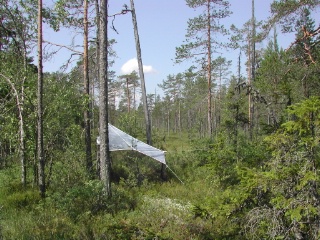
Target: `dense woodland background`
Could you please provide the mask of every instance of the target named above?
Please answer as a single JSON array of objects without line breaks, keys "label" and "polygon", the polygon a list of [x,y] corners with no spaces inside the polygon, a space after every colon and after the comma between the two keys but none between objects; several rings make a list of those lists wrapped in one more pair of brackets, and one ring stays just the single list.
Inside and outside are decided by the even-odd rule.
[{"label": "dense woodland background", "polygon": [[[185,43],[176,48],[176,63],[191,59],[192,65],[182,73],[168,75],[159,86],[163,91],[163,95],[141,93],[141,74],[135,72],[117,77],[111,67],[117,54],[112,49],[117,39],[107,39],[108,31],[113,31],[110,19],[108,27],[104,26],[109,1],[58,0],[49,8],[40,1],[0,0],[0,222],[0,239],[320,239],[319,145],[320,137],[320,67],[320,28],[313,12],[319,9],[320,0],[275,0],[270,7],[272,16],[264,22],[256,21],[252,0],[252,15],[244,26],[223,27],[223,20],[230,15],[228,2],[221,0],[186,0],[187,6],[204,11],[199,16],[189,19]],[[42,41],[42,27],[40,23],[45,23],[57,32],[61,26],[83,32],[83,51],[73,50],[73,56],[79,56],[77,64],[68,72],[42,73],[42,62],[55,55],[48,46],[55,44]],[[165,151],[168,165],[183,182],[161,164],[136,152],[110,152],[97,148],[96,137],[103,134],[104,118],[122,130]],[[232,73],[230,60],[222,57],[215,58],[215,52],[225,47],[239,55],[238,70]],[[278,46],[278,32],[290,32],[295,34],[295,41],[284,50]],[[265,40],[267,36],[273,36],[265,49],[256,49],[256,44]],[[125,6],[115,17],[134,13],[132,6]],[[226,34],[231,42],[218,42]],[[246,63],[240,62],[240,54],[246,55]],[[104,98],[108,99],[106,107],[100,107]],[[92,19],[87,14],[88,10],[96,13]],[[32,57],[38,46],[37,62]],[[247,72],[245,76],[240,74],[244,65]],[[97,32],[92,39],[88,33]],[[148,122],[151,127],[148,137]]]}]

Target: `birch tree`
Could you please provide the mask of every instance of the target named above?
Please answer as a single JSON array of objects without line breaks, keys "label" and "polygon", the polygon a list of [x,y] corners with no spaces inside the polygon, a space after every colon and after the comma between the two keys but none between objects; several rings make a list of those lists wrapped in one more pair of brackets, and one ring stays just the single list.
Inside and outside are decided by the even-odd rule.
[{"label": "birch tree", "polygon": [[89,27],[88,20],[88,0],[84,0],[83,4],[84,12],[83,16],[84,32],[84,41],[83,62],[83,69],[84,91],[85,100],[84,119],[85,137],[86,159],[86,164],[87,170],[90,175],[92,174],[92,162],[91,141],[91,128],[90,121],[91,117],[90,110],[90,100],[89,102],[90,94],[90,87],[89,72],[88,68],[89,64],[88,49],[88,38],[89,30],[88,25]]},{"label": "birch tree", "polygon": [[[27,55],[31,47],[31,40],[34,36],[32,29],[35,25],[36,22],[27,17],[24,13],[26,10],[25,5],[28,3],[24,3],[22,6],[18,5],[14,2],[10,4],[6,1],[1,1],[1,8],[0,12],[2,16],[0,27],[0,51],[5,52],[2,59],[3,63],[1,71],[1,78],[9,85],[15,96],[19,122],[19,145],[18,149],[21,166],[21,181],[24,186],[26,185],[27,172],[26,165],[27,158],[26,153],[25,112],[25,101],[26,93],[25,88],[26,82],[30,76],[30,72],[28,66],[30,63],[30,59]],[[9,75],[5,74],[9,69]]]},{"label": "birch tree", "polygon": [[38,0],[38,76],[37,105],[37,114],[38,118],[37,123],[38,128],[37,129],[38,134],[37,135],[37,150],[38,164],[39,184],[39,188],[41,196],[44,199],[46,191],[45,180],[45,163],[43,145],[43,77],[42,44],[43,39],[42,26],[42,0]]}]

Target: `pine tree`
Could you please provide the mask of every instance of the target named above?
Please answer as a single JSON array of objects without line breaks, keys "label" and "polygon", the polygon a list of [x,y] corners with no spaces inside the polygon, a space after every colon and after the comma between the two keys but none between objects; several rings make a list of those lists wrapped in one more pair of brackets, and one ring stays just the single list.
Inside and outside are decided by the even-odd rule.
[{"label": "pine tree", "polygon": [[218,0],[185,0],[188,6],[195,9],[198,8],[203,9],[202,14],[188,21],[188,27],[186,37],[186,44],[176,48],[176,62],[180,62],[190,58],[202,66],[200,70],[205,70],[207,78],[207,123],[208,135],[212,138],[212,68],[211,61],[213,49],[216,49],[222,45],[217,40],[218,33],[222,34],[226,33],[225,29],[219,24],[219,20],[225,18],[230,14],[228,1]]},{"label": "pine tree", "polygon": [[99,134],[101,142],[100,145],[100,175],[101,179],[104,184],[106,193],[110,198],[111,194],[111,162],[109,148],[109,143],[108,120],[108,44],[108,26],[108,0],[102,0],[100,7],[100,30],[99,35],[100,53],[99,66],[100,64],[99,73],[100,88],[99,97]]}]

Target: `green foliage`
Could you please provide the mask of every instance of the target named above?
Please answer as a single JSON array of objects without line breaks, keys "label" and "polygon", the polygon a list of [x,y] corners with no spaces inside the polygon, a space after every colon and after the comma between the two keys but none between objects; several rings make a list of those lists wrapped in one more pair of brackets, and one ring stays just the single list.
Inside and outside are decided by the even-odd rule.
[{"label": "green foliage", "polygon": [[103,191],[103,186],[101,181],[91,181],[81,184],[75,185],[66,192],[65,193],[61,192],[55,193],[48,197],[47,201],[53,203],[57,208],[66,213],[69,217],[75,221],[82,217],[83,214],[90,214],[94,215],[98,212],[106,209],[108,200],[106,196]]},{"label": "green foliage", "polygon": [[[9,208],[16,208],[16,209],[28,207],[33,204],[37,204],[40,200],[40,197],[38,192],[37,189],[33,189],[29,190],[24,190],[7,195],[7,198],[2,202],[4,207]],[[20,182],[19,185],[21,185]]]},{"label": "green foliage", "polygon": [[[28,187],[23,187],[18,179],[15,179],[12,175],[16,174],[18,169],[12,169],[10,170],[2,170],[0,177],[1,182],[0,189],[1,187],[0,194],[0,206],[6,210],[9,209],[19,209],[24,210],[36,205],[40,202],[40,196],[36,188]],[[10,180],[8,181],[8,176],[11,176]]]},{"label": "green foliage", "polygon": [[80,27],[83,22],[83,20],[82,15],[77,14],[77,10],[81,7],[82,7],[82,3],[78,1],[74,0],[70,1],[60,0],[55,3],[54,9],[51,10],[51,19],[50,17],[51,21],[50,20],[51,25],[54,29],[54,30],[58,31],[60,27],[60,25],[63,27]]},{"label": "green foliage", "polygon": [[[85,154],[82,112],[93,99],[82,95],[81,70],[82,58],[70,74],[58,73],[48,73],[44,75],[44,143],[46,167],[47,198],[42,201],[37,190],[36,123],[36,67],[31,64],[31,57],[24,58],[22,52],[24,39],[28,55],[28,42],[35,33],[34,16],[35,2],[21,0],[21,7],[14,2],[1,1],[0,12],[4,17],[1,24],[0,79],[0,239],[319,239],[319,147],[320,111],[319,88],[319,54],[318,33],[293,45],[290,50],[284,51],[278,47],[275,32],[274,40],[267,48],[257,52],[257,70],[253,86],[245,86],[246,78],[240,75],[228,80],[228,60],[220,58],[212,61],[212,79],[227,80],[228,85],[219,87],[213,82],[212,86],[214,135],[209,139],[205,138],[207,126],[207,85],[203,49],[207,49],[207,9],[214,19],[223,18],[230,13],[228,1],[210,1],[209,9],[205,0],[187,0],[187,6],[194,8],[202,8],[203,12],[188,21],[187,41],[176,49],[176,62],[190,58],[196,65],[182,73],[170,74],[160,87],[164,90],[165,97],[149,95],[153,129],[152,135],[153,145],[166,151],[168,182],[160,179],[161,167],[159,163],[132,151],[112,153],[112,196],[107,198],[100,180],[89,178],[85,168]],[[296,41],[315,29],[315,24],[306,8],[312,9],[319,5],[319,1],[277,1],[272,4],[273,17],[268,27],[294,16],[294,21],[280,22],[285,31],[297,30]],[[115,77],[111,70],[109,77],[110,89],[109,101],[113,108],[108,109],[111,122],[124,131],[144,141],[145,135],[142,106],[128,113],[125,100],[116,108],[116,94],[122,84],[110,86]],[[61,27],[82,27],[83,21],[80,9],[83,3],[76,0],[68,1],[60,0],[55,3],[54,9],[43,9],[43,15],[56,32]],[[26,145],[25,149],[28,178],[25,187],[20,183],[19,142],[19,123],[17,97],[22,101]],[[248,94],[252,94],[255,109],[253,136],[249,136],[248,123]],[[246,29],[237,31],[237,46],[251,42],[248,23]],[[212,22],[211,27],[215,37],[226,33],[226,29],[215,24],[219,22]],[[95,58],[91,58],[90,79],[97,83]],[[212,38],[212,50],[220,45]],[[95,56],[95,49],[91,46],[89,56]],[[109,56],[115,55],[109,45]],[[304,24],[308,33],[301,30]],[[97,118],[91,122],[96,127]],[[305,50],[310,45],[310,54]]]},{"label": "green foliage", "polygon": [[118,128],[136,138],[139,136],[142,136],[146,134],[141,134],[146,131],[144,130],[140,127],[138,127],[137,122],[137,117],[136,113],[132,114],[131,114],[125,113],[127,114],[122,114],[119,118],[117,122],[118,124],[117,123]]},{"label": "green foliage", "polygon": [[[224,231],[216,231],[214,236],[231,236],[235,239],[239,231],[250,239],[273,238],[282,238],[304,236],[314,239],[318,236],[316,229],[318,222],[317,186],[319,179],[315,166],[319,164],[319,155],[317,155],[319,126],[319,98],[311,98],[292,106],[288,111],[291,121],[284,123],[279,131],[266,138],[266,144],[251,143],[244,141],[240,143],[238,148],[233,148],[223,136],[216,138],[214,142],[209,142],[196,143],[195,146],[208,146],[202,150],[196,152],[197,156],[190,157],[198,160],[197,170],[206,166],[214,176],[206,177],[214,186],[219,186],[214,195],[206,194],[207,198],[198,203],[194,202],[193,214],[206,221],[210,221],[215,226],[224,226]],[[269,144],[269,149],[265,148]],[[202,182],[203,187],[206,182]],[[193,174],[198,173],[194,170]]]},{"label": "green foliage", "polygon": [[292,32],[294,29],[295,20],[299,17],[300,13],[305,9],[309,9],[310,10],[314,9],[318,7],[320,3],[318,0],[310,0],[301,2],[295,1],[289,0],[291,1],[281,0],[279,1],[274,1],[271,5],[271,11],[273,14],[273,18],[269,20],[273,22],[275,21],[279,22],[281,24],[283,33],[284,32]]},{"label": "green foliage", "polygon": [[[199,0],[188,0],[187,5],[191,8],[199,8],[204,10],[200,15],[195,17],[188,20],[188,27],[186,37],[186,43],[176,48],[176,55],[175,59],[177,63],[181,62],[188,59],[192,59],[197,60],[203,63],[203,58],[196,55],[204,55],[203,49],[205,49],[208,45],[208,41],[211,41],[212,47],[218,48],[219,44],[221,48],[222,44],[212,39],[207,39],[208,36],[203,33],[206,33],[210,24],[211,29],[215,31],[215,35],[216,34],[226,35],[226,31],[222,25],[218,24],[214,21],[207,22],[207,17],[206,15],[208,10],[213,19],[221,19],[225,18],[231,14],[229,9],[230,5],[228,1],[208,1],[210,2]],[[205,53],[208,53],[207,49]]]},{"label": "green foliage", "polygon": [[309,239],[315,239],[319,236],[316,228],[318,221],[318,191],[317,186],[319,179],[316,166],[319,164],[319,157],[316,153],[318,148],[317,144],[319,123],[317,120],[319,117],[319,98],[311,98],[292,106],[288,111],[293,120],[284,123],[279,131],[266,138],[272,152],[272,157],[257,174],[249,176],[251,180],[246,179],[245,183],[254,182],[256,187],[264,190],[267,194],[264,198],[265,204],[251,209],[246,216],[247,222],[245,226],[249,237],[258,236],[281,236],[284,238],[291,237],[296,238],[301,235]]},{"label": "green foliage", "polygon": [[78,229],[70,221],[65,215],[55,209],[51,208],[45,208],[40,205],[36,208],[32,209],[32,211],[24,212],[26,211],[14,211],[6,212],[5,217],[0,220],[1,226],[1,231],[3,239],[73,239],[77,238],[76,235]]}]

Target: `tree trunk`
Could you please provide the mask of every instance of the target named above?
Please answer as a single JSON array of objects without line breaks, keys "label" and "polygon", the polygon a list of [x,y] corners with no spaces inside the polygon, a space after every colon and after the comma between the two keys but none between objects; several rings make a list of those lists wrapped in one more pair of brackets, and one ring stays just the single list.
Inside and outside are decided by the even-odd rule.
[{"label": "tree trunk", "polygon": [[210,139],[212,136],[212,102],[211,95],[212,97],[211,88],[211,23],[210,4],[210,0],[208,0],[207,3],[207,13],[208,17],[207,22],[208,20],[207,31],[207,52],[208,56],[207,63],[208,64],[207,69],[207,82],[208,88],[208,132]]},{"label": "tree trunk", "polygon": [[83,20],[84,28],[84,45],[83,62],[83,66],[84,88],[84,93],[83,91],[85,102],[84,117],[85,139],[86,161],[86,165],[88,174],[92,177],[93,169],[92,163],[91,142],[91,136],[90,115],[90,100],[89,102],[90,94],[89,74],[88,71],[88,0],[84,0],[84,16]]},{"label": "tree trunk", "polygon": [[169,138],[170,132],[170,114],[169,109],[168,107],[167,114],[167,134]]},{"label": "tree trunk", "polygon": [[[23,111],[23,107],[24,95],[23,97],[24,91],[24,87],[22,86],[22,89],[20,95],[18,92],[13,83],[9,78],[4,75],[0,73],[0,76],[4,78],[7,81],[11,88],[14,93],[16,100],[16,104],[18,112],[19,126],[19,143],[20,141],[19,148],[19,152],[21,168],[21,182],[23,186],[26,186],[26,172],[25,151],[25,135],[24,128]],[[23,80],[22,84],[23,86],[25,81],[25,80]]]},{"label": "tree trunk", "polygon": [[38,87],[37,92],[38,106],[37,113],[38,117],[37,122],[38,129],[37,146],[38,168],[38,172],[39,176],[38,181],[40,194],[42,198],[45,198],[46,189],[45,182],[45,163],[43,147],[43,74],[42,51],[42,41],[43,37],[42,32],[42,0],[38,0]]},{"label": "tree trunk", "polygon": [[129,82],[129,78],[126,78],[126,82],[127,96],[127,106],[128,104],[127,109],[128,109],[128,113],[130,113],[130,104],[131,106],[130,99],[130,95]]},{"label": "tree trunk", "polygon": [[238,130],[239,125],[239,121],[240,113],[239,115],[240,102],[239,104],[240,98],[240,91],[241,73],[241,49],[239,54],[238,61],[238,76],[237,87],[237,91],[235,92],[236,98],[236,113],[235,120],[234,137],[234,146],[236,150],[237,156],[237,162],[239,158],[238,140],[238,136],[239,128]]},{"label": "tree trunk", "polygon": [[[146,131],[147,143],[152,146],[151,126],[150,115],[148,109],[147,99],[145,83],[143,68],[141,53],[141,50],[139,38],[137,23],[135,11],[134,2],[133,0],[130,0],[131,6],[132,20],[134,28],[134,32],[136,45],[137,57],[139,69],[139,73],[141,82],[142,98],[144,109],[146,127]],[[162,163],[161,172],[161,176],[163,180],[165,175],[165,167]]]},{"label": "tree trunk", "polygon": [[143,68],[141,53],[140,43],[139,38],[137,23],[135,11],[134,2],[133,0],[130,0],[131,6],[132,20],[134,29],[135,41],[136,45],[137,57],[139,69],[139,73],[141,82],[142,98],[144,110],[145,120],[146,126],[146,130],[147,144],[152,145],[151,131],[151,127],[149,114],[147,100],[145,82]]},{"label": "tree trunk", "polygon": [[252,0],[252,42],[252,69],[251,67],[252,75],[252,81],[256,80],[255,79],[255,67],[256,63],[255,42],[256,35],[255,18],[255,13],[254,0]]},{"label": "tree trunk", "polygon": [[216,133],[218,128],[219,130],[221,125],[220,122],[221,124],[221,113],[222,97],[222,63],[220,63],[221,65],[219,67],[219,88],[218,92],[219,90],[218,97],[218,102],[216,108],[217,106],[217,122],[216,124],[217,126]]},{"label": "tree trunk", "polygon": [[249,41],[249,48],[251,48],[249,51],[249,66],[251,63],[251,72],[249,67],[249,75],[251,75],[249,79],[249,85],[250,89],[249,96],[249,131],[251,141],[253,137],[254,123],[254,105],[252,100],[251,93],[253,82],[255,78],[255,31],[255,27],[254,0],[252,0],[252,17],[251,21],[252,29],[251,41]]},{"label": "tree trunk", "polygon": [[248,85],[248,130],[250,139],[252,140],[252,123],[253,125],[252,116],[253,116],[252,109],[252,105],[251,92],[252,88],[251,83],[252,85],[251,76],[252,78],[251,72],[252,74],[251,69],[252,68],[251,63],[252,59],[251,58],[251,42],[249,38],[248,40],[248,62],[247,67]]},{"label": "tree trunk", "polygon": [[[20,138],[20,143],[19,150],[20,154],[21,170],[21,181],[23,186],[25,187],[26,185],[26,172],[25,149],[25,135],[24,126],[23,113],[24,115],[23,102],[24,99],[23,95],[24,93],[22,89],[21,96],[21,103],[17,102],[18,106],[19,112]],[[17,98],[18,99],[19,99],[18,95]],[[23,82],[22,84],[24,84]],[[23,89],[23,86],[22,87]]]},{"label": "tree trunk", "polygon": [[100,151],[100,175],[105,187],[105,191],[108,196],[111,197],[111,162],[109,148],[109,142],[108,119],[108,47],[108,37],[107,33],[108,23],[108,0],[102,0],[100,8],[100,31],[99,36],[100,50],[100,54],[99,67],[100,65],[99,74],[100,87],[99,106],[99,119]]},{"label": "tree trunk", "polygon": [[134,80],[133,89],[133,107],[135,113],[136,110],[136,85]]},{"label": "tree trunk", "polygon": [[23,42],[23,52],[24,58],[23,56],[24,62],[24,75],[23,80],[21,84],[21,98],[20,102],[21,106],[19,113],[20,117],[19,116],[20,122],[20,150],[21,172],[21,179],[23,186],[26,186],[27,177],[26,158],[26,154],[25,150],[26,146],[25,134],[24,117],[24,105],[25,95],[24,97],[25,91],[24,93],[25,87],[25,83],[27,76],[27,49],[25,39]]},{"label": "tree trunk", "polygon": [[[100,17],[99,4],[99,0],[95,0],[96,21],[96,26],[97,24],[96,31],[96,67],[95,72],[98,79],[99,77],[99,69],[100,63],[99,65],[100,59],[100,45],[99,41],[100,25]],[[96,152],[97,157],[96,162],[96,173],[97,177],[101,180],[100,175],[100,151],[100,147],[98,144],[96,148],[97,154]],[[92,86],[94,90],[94,86],[95,88],[94,81]],[[92,96],[94,97],[94,93]],[[98,83],[100,86],[99,82]],[[94,103],[94,98],[93,101]],[[94,112],[93,110],[92,112]],[[98,87],[99,89],[99,86]]]},{"label": "tree trunk", "polygon": [[182,128],[181,117],[181,101],[179,98],[179,102],[178,105],[179,103],[178,117],[178,121],[179,135],[181,137]]}]

